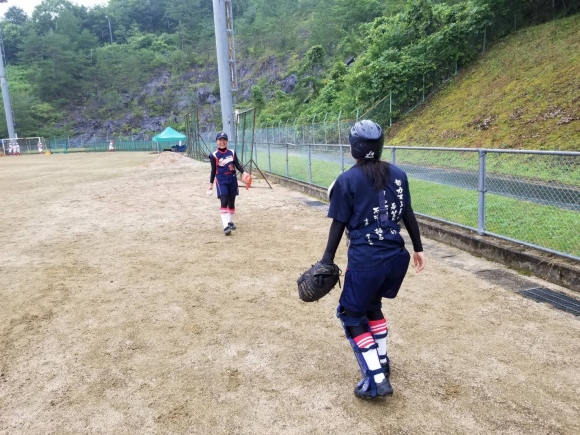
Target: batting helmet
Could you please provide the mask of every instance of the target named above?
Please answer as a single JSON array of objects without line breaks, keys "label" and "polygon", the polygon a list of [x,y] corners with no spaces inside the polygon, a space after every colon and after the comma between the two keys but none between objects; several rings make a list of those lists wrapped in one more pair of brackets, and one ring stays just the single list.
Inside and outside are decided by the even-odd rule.
[{"label": "batting helmet", "polygon": [[349,135],[349,140],[351,148],[351,153],[354,159],[374,159],[379,160],[381,156],[384,143],[384,136],[382,128],[377,124],[370,120],[363,120],[356,123],[351,129]]}]

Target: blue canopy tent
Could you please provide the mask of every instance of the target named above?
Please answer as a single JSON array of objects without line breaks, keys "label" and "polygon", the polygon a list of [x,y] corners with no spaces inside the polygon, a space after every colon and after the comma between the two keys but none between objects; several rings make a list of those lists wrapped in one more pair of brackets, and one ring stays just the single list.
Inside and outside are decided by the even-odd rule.
[{"label": "blue canopy tent", "polygon": [[171,143],[172,146],[170,148],[174,150],[173,145],[177,146],[175,150],[179,152],[184,152],[186,147],[185,143],[187,136],[177,131],[170,127],[167,127],[160,133],[152,138],[153,142],[157,143],[157,149],[159,153],[159,143],[167,144]]}]

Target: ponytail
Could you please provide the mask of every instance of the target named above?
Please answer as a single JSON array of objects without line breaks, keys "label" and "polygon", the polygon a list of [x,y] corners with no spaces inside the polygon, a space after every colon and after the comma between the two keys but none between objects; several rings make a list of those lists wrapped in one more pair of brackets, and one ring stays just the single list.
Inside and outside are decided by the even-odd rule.
[{"label": "ponytail", "polygon": [[385,188],[390,174],[390,166],[388,162],[375,159],[359,159],[355,165],[355,167],[359,167],[362,171],[367,179],[372,185],[375,190],[378,191]]}]

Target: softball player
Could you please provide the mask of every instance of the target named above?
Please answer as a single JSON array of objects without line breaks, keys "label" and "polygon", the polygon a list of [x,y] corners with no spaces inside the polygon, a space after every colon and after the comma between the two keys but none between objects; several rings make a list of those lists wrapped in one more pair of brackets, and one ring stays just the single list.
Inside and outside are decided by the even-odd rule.
[{"label": "softball player", "polygon": [[235,151],[228,149],[228,135],[224,132],[219,132],[216,137],[217,149],[208,156],[211,164],[211,170],[209,188],[207,194],[211,195],[215,179],[217,195],[221,203],[220,212],[225,236],[230,235],[232,230],[236,229],[233,219],[235,212],[235,198],[239,194],[238,183],[236,176],[236,169],[244,175],[244,170],[239,162]]},{"label": "softball player", "polygon": [[345,228],[349,240],[347,269],[336,315],[341,321],[347,338],[354,352],[362,374],[362,379],[354,389],[354,394],[361,399],[392,395],[393,390],[389,381],[390,365],[387,353],[387,341],[388,327],[382,311],[382,298],[395,298],[409,266],[410,257],[400,233],[399,221],[403,221],[412,241],[414,251],[413,258],[417,273],[425,267],[425,261],[418,224],[411,206],[411,200],[406,173],[396,166],[380,160],[384,142],[383,131],[379,125],[367,119],[356,123],[351,129],[349,137],[351,153],[356,162],[352,168],[341,174],[329,189],[330,204],[328,214],[332,220],[327,245],[322,262],[331,264]]}]

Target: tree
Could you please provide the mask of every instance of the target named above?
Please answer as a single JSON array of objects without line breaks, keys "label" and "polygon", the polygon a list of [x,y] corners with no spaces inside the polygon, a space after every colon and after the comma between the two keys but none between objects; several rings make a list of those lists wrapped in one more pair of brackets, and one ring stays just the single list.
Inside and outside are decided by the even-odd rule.
[{"label": "tree", "polygon": [[67,0],[43,0],[34,10],[32,14],[32,22],[36,33],[40,36],[45,35],[56,30],[55,22],[63,11],[73,9],[73,4]]},{"label": "tree", "polygon": [[4,21],[13,24],[18,25],[22,25],[26,23],[29,19],[28,15],[21,9],[15,6],[11,6],[4,15]]},{"label": "tree", "polygon": [[53,33],[40,38],[35,35],[28,36],[24,42],[24,49],[19,55],[20,60],[30,66],[29,77],[38,97],[45,101],[54,101],[58,104],[67,104],[79,100],[84,83],[83,70],[90,63],[86,57],[78,55],[75,51],[75,46],[66,35]]},{"label": "tree", "polygon": [[436,29],[436,23],[431,3],[427,0],[416,0],[410,4],[405,14],[406,20],[411,28],[414,32],[417,38],[421,38],[433,33]]},{"label": "tree", "polygon": [[17,57],[20,50],[20,47],[28,33],[28,26],[19,25],[8,22],[9,23],[2,23],[2,37],[4,45],[5,58],[7,63],[15,63],[18,61]]},{"label": "tree", "polygon": [[318,76],[323,66],[325,58],[325,53],[323,48],[319,45],[315,45],[310,48],[307,52],[305,56],[306,61],[305,64],[305,68],[309,68],[314,76]]},{"label": "tree", "polygon": [[257,85],[253,85],[251,89],[251,101],[255,107],[258,112],[259,112],[265,107],[266,103],[265,97],[263,91],[261,87]]},{"label": "tree", "polygon": [[375,18],[381,15],[383,8],[382,2],[378,0],[336,0],[335,6],[332,13],[332,19],[337,20],[343,29],[348,31],[354,29],[363,23],[370,22]]}]

